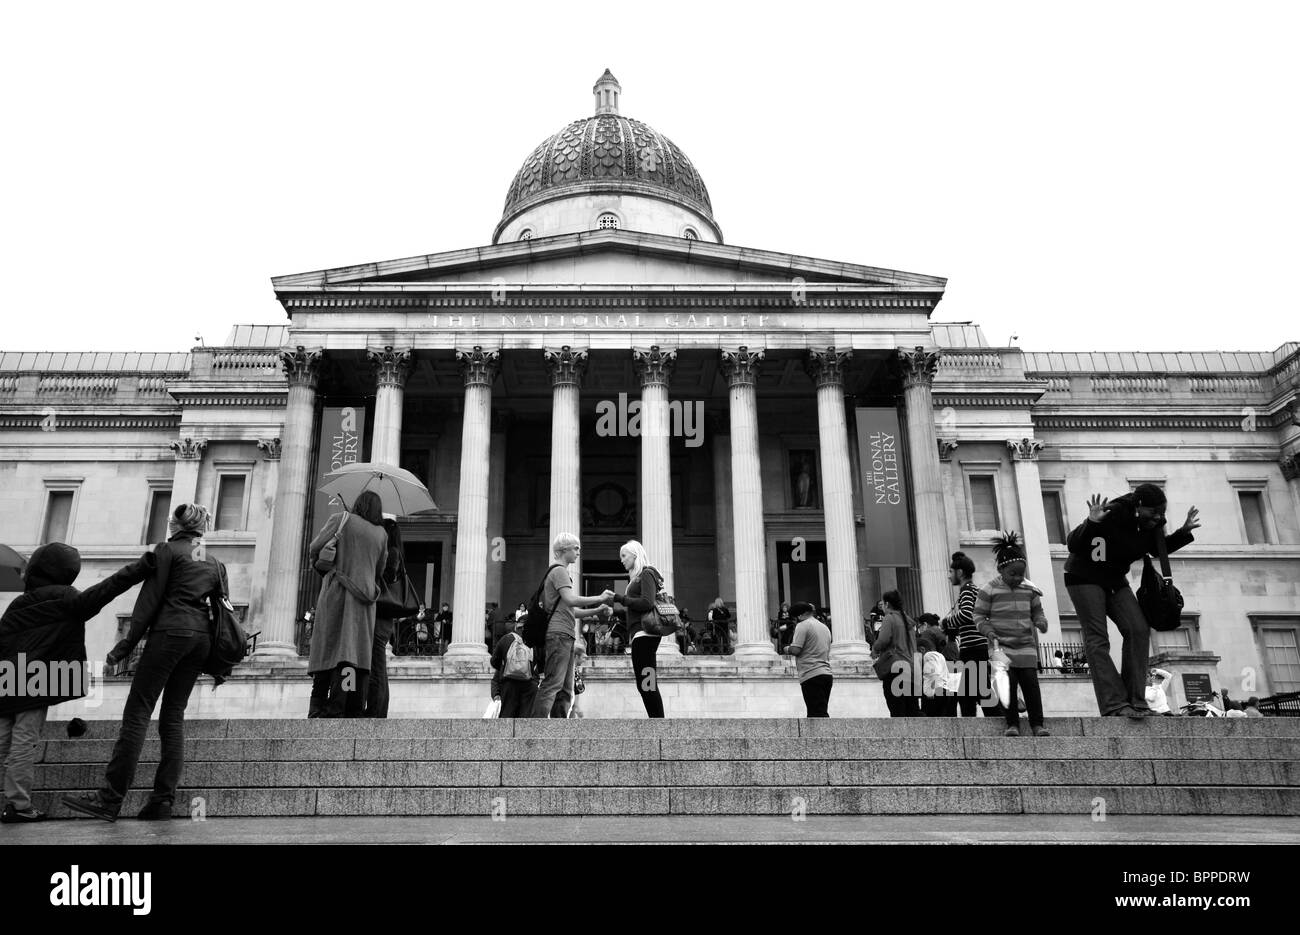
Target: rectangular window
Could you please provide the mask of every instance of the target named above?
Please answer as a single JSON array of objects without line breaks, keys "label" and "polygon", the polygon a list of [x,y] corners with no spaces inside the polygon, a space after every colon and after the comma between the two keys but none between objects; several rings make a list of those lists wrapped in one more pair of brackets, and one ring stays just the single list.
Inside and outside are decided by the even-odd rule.
[{"label": "rectangular window", "polygon": [[1260,633],[1270,690],[1275,694],[1300,691],[1300,625],[1260,625]]},{"label": "rectangular window", "polygon": [[158,489],[150,490],[150,501],[145,540],[145,544],[155,544],[166,540],[168,529],[168,514],[171,498],[171,489]]},{"label": "rectangular window", "polygon": [[1000,525],[998,516],[995,477],[986,475],[972,475],[969,479],[971,496],[972,528],[977,530],[998,529]]},{"label": "rectangular window", "polygon": [[247,479],[245,475],[228,474],[220,476],[214,529],[222,530],[242,530],[244,526],[244,498]]},{"label": "rectangular window", "polygon": [[48,496],[46,515],[42,533],[41,544],[52,542],[66,542],[68,539],[72,508],[75,491],[67,490],[50,490]]},{"label": "rectangular window", "polygon": [[1066,533],[1062,507],[1060,491],[1042,491],[1042,498],[1049,543],[1066,543]]},{"label": "rectangular window", "polygon": [[1259,491],[1239,491],[1238,495],[1246,530],[1247,544],[1268,544],[1268,540],[1263,499],[1263,494]]},{"label": "rectangular window", "polygon": [[1150,631],[1151,637],[1149,651],[1151,655],[1166,651],[1200,651],[1201,647],[1199,635],[1199,615],[1187,615],[1182,617],[1179,628],[1172,631]]}]

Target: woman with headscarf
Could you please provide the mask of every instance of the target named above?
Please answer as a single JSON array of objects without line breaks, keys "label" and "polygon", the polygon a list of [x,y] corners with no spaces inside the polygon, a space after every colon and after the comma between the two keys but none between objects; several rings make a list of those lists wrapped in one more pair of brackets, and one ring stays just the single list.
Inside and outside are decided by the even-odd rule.
[{"label": "woman with headscarf", "polygon": [[388,536],[383,527],[380,497],[371,490],[360,493],[350,513],[333,514],[309,546],[310,561],[315,565],[327,544],[336,537],[334,566],[325,573],[316,606],[315,622],[309,650],[308,671],[314,678],[308,717],[358,717],[363,715],[374,642],[376,603],[388,558]]},{"label": "woman with headscarf", "polygon": [[151,796],[137,818],[144,820],[169,819],[183,768],[184,740],[184,713],[192,690],[207,661],[211,640],[211,600],[229,592],[225,565],[205,553],[202,537],[209,527],[210,515],[205,506],[181,503],[169,516],[169,539],[153,548],[157,571],[145,580],[133,611],[128,635],[108,654],[107,661],[112,666],[126,659],[142,637],[148,636],[125,703],[119,735],[106,771],[104,784],[98,791],[82,796],[64,796],[63,803],[72,810],[113,822],[132,783],[154,708],[162,698],[158,729],[162,749]]},{"label": "woman with headscarf", "polygon": [[614,602],[623,606],[627,612],[627,629],[631,642],[631,660],[636,687],[650,719],[665,717],[663,702],[657,683],[657,652],[662,637],[652,635],[643,628],[646,617],[654,615],[656,597],[664,582],[662,575],[651,565],[644,547],[639,541],[630,540],[620,548],[620,560],[629,575],[629,584],[623,596],[614,596]]}]

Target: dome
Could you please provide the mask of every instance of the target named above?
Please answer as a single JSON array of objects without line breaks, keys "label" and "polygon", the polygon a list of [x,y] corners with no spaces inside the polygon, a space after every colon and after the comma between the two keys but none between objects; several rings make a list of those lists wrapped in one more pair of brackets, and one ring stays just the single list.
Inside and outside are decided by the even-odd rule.
[{"label": "dome", "polygon": [[[671,140],[643,122],[618,114],[618,85],[608,70],[596,84],[597,112],[592,116],[576,120],[539,144],[522,164],[508,191],[501,220],[496,231],[498,238],[512,220],[540,204],[577,196],[586,197],[610,194],[656,199],[688,210],[691,221],[697,215],[718,235],[705,182],[684,152]],[[687,236],[696,236],[693,226]]]}]

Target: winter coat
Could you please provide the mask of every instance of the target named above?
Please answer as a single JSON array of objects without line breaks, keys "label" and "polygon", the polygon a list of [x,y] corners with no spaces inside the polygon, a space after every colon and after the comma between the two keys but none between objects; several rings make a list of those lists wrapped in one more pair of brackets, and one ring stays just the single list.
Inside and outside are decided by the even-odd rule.
[{"label": "winter coat", "polygon": [[1007,656],[1012,668],[1035,668],[1037,664],[1037,646],[1033,632],[1036,627],[1041,632],[1046,632],[1048,625],[1041,601],[1042,591],[1027,580],[1012,590],[999,575],[979,589],[972,617],[979,632],[991,641],[996,639],[1000,650]]},{"label": "winter coat", "polygon": [[[1128,586],[1127,578],[1131,565],[1145,555],[1157,553],[1156,530],[1143,530],[1138,528],[1136,515],[1137,505],[1135,494],[1130,493],[1112,500],[1111,508],[1097,524],[1087,519],[1067,536],[1069,554],[1064,569],[1066,586],[1092,584],[1103,587],[1110,594]],[[1166,535],[1167,552],[1172,553],[1193,542],[1195,536],[1189,531],[1180,530]],[[1092,556],[1097,552],[1105,558],[1096,562]],[[1098,549],[1104,542],[1104,552]]]},{"label": "winter coat", "polygon": [[194,558],[196,541],[202,537],[196,532],[182,531],[156,546],[150,554],[156,561],[156,572],[146,580],[133,608],[130,630],[118,648],[132,649],[146,633],[167,631],[211,632],[211,597],[228,589],[225,566],[210,555],[201,560]]},{"label": "winter coat", "polygon": [[6,689],[0,699],[0,716],[47,707],[84,696],[87,685],[84,677],[86,660],[85,623],[99,613],[112,600],[152,574],[157,564],[151,552],[118,570],[113,575],[82,592],[71,586],[80,571],[79,551],[63,543],[49,543],[33,552],[25,573],[26,590],[9,604],[0,620],[0,665],[26,680],[27,675],[16,670],[20,652],[28,665],[34,661],[44,664],[50,679],[76,665],[83,676],[58,678],[69,690],[69,694],[31,696]]},{"label": "winter coat", "polygon": [[655,608],[655,600],[659,590],[663,587],[664,580],[658,571],[651,566],[646,566],[638,578],[630,582],[620,602],[627,608],[628,625],[627,630],[629,640],[644,629],[643,622],[647,615],[653,615]]},{"label": "winter coat", "polygon": [[[330,670],[341,664],[349,664],[360,670],[369,670],[373,646],[377,599],[388,556],[388,537],[385,529],[351,513],[339,536],[334,570],[324,577],[316,606],[308,663],[308,673]],[[315,563],[321,551],[337,529],[344,513],[332,515],[309,546],[310,563]]]}]

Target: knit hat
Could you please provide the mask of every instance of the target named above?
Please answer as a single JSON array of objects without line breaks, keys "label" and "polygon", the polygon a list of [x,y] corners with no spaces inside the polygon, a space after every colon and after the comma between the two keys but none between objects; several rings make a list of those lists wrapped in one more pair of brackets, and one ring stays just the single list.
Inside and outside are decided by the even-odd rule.
[{"label": "knit hat", "polygon": [[176,507],[168,521],[174,532],[196,532],[201,534],[207,530],[210,520],[210,514],[206,507],[198,504],[184,503]]},{"label": "knit hat", "polygon": [[996,537],[993,548],[998,570],[1014,562],[1026,562],[1026,557],[1023,547],[1023,542],[1018,533],[1011,531],[1004,531],[1000,536]]},{"label": "knit hat", "polygon": [[1164,507],[1167,503],[1167,499],[1163,489],[1153,484],[1145,483],[1138,486],[1133,492],[1134,498],[1138,506],[1152,508]]}]

